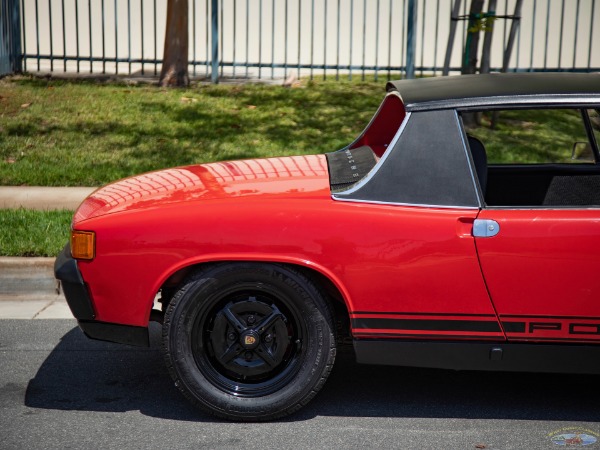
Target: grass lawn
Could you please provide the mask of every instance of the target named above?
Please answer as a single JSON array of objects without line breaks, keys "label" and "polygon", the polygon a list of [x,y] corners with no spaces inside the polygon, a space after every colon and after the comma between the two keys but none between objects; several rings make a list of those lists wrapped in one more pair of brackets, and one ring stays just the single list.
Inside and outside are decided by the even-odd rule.
[{"label": "grass lawn", "polygon": [[200,85],[187,89],[163,89],[149,85],[134,86],[86,81],[64,81],[22,77],[0,80],[0,185],[97,186],[128,176],[166,167],[221,160],[321,153],[337,150],[351,142],[366,126],[385,94],[385,82],[303,81],[301,86],[296,88],[256,84],[234,85]]},{"label": "grass lawn", "polygon": [[12,210],[8,209],[4,210],[0,209],[0,256],[56,256],[62,249],[69,239],[70,225],[73,211],[34,211],[22,209]]}]

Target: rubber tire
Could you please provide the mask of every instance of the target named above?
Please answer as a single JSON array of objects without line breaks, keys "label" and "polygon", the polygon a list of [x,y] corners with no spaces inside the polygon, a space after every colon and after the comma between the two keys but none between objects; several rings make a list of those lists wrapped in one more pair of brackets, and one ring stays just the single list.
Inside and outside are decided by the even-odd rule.
[{"label": "rubber tire", "polygon": [[[172,299],[166,311],[163,326],[163,347],[167,367],[177,387],[193,404],[218,417],[239,421],[265,421],[280,418],[297,411],[309,402],[323,386],[334,364],[336,349],[332,313],[321,291],[303,274],[288,266],[276,264],[245,262],[235,262],[205,266],[190,276]],[[266,286],[273,292],[279,292],[293,302],[303,321],[306,333],[299,356],[300,362],[295,374],[275,392],[257,397],[243,397],[235,396],[221,389],[204,374],[196,362],[192,348],[192,330],[199,314],[207,310],[206,299],[216,299],[225,289],[230,290],[233,284],[255,283],[258,288]]]}]

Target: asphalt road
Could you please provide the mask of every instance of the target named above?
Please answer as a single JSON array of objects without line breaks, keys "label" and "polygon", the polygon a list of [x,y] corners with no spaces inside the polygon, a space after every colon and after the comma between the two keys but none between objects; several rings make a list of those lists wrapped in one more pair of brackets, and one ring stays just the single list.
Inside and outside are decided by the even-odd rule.
[{"label": "asphalt road", "polygon": [[[0,320],[0,449],[45,448],[167,448],[313,449],[349,448],[448,449],[542,449],[561,448],[551,441],[551,433],[566,433],[575,426],[583,434],[600,433],[600,394],[598,377],[588,376],[458,372],[357,365],[349,351],[341,355],[327,384],[311,404],[293,417],[275,423],[241,424],[216,420],[192,408],[173,385],[163,363],[160,348],[160,328],[152,328],[153,348],[143,349],[87,340],[71,320]],[[600,448],[600,439],[586,448]]]}]

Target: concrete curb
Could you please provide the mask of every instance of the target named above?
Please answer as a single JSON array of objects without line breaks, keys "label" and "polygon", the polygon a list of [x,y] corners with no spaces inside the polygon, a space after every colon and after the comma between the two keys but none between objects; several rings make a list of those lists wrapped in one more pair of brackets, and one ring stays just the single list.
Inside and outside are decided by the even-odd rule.
[{"label": "concrete curb", "polygon": [[97,188],[89,187],[47,187],[25,186],[0,186],[0,209],[14,209],[21,208],[43,210],[75,210],[87,196],[91,194]]},{"label": "concrete curb", "polygon": [[58,295],[59,291],[57,282],[54,278],[53,267],[55,258],[48,258],[36,257],[32,258],[10,257],[0,257],[0,299],[4,296],[27,296],[31,294],[42,293],[45,295]]},{"label": "concrete curb", "polygon": [[57,281],[54,277],[53,268],[55,258],[36,258],[0,257],[0,319],[56,319],[73,318]]}]

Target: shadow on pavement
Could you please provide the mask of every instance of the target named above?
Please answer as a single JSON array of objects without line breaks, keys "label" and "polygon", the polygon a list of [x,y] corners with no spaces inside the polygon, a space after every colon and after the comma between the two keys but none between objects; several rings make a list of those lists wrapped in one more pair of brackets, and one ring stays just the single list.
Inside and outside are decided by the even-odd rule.
[{"label": "shadow on pavement", "polygon": [[[309,405],[285,421],[309,420],[319,416],[354,417],[431,418],[533,420],[592,422],[600,420],[600,395],[596,376],[516,373],[464,372],[380,366],[356,365],[351,348],[344,348],[339,354],[333,371],[324,388]],[[163,361],[160,343],[160,326],[151,325],[152,348],[143,349],[89,340],[77,327],[66,333],[44,362],[28,385],[25,398],[26,406],[45,409],[111,412],[139,411],[148,416],[182,421],[213,422],[218,420],[194,408],[175,388]]]},{"label": "shadow on pavement", "polygon": [[46,359],[28,384],[25,396],[25,406],[46,409],[106,412],[121,412],[137,410],[148,416],[187,421],[213,421],[211,417],[195,409],[177,390],[164,364],[160,344],[160,326],[151,325],[151,348],[140,348],[98,341],[89,340],[77,326],[67,332]]}]

